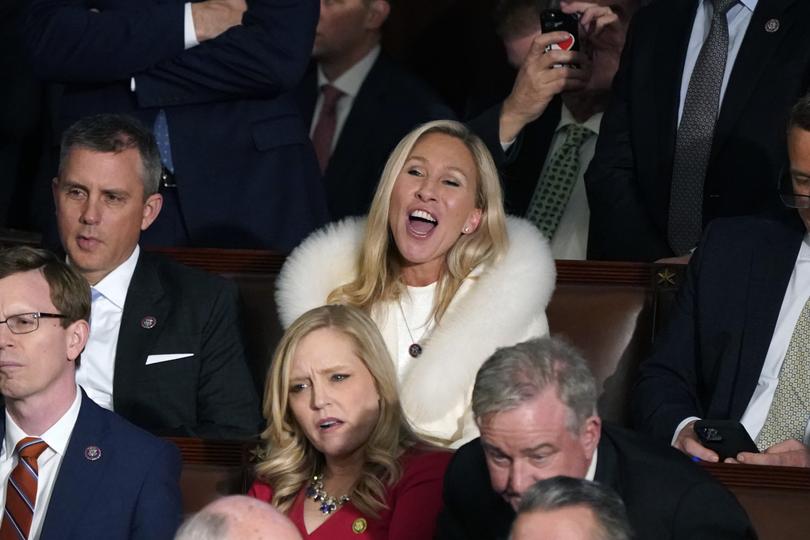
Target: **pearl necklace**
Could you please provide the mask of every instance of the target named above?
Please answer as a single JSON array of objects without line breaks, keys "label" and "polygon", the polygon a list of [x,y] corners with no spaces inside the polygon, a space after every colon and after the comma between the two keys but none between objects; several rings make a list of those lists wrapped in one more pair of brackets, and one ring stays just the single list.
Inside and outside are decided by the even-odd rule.
[{"label": "pearl necklace", "polygon": [[306,496],[316,502],[320,503],[319,509],[323,514],[328,515],[341,507],[345,503],[351,500],[347,494],[336,498],[330,495],[324,490],[323,479],[323,475],[315,474],[309,484],[306,491]]}]

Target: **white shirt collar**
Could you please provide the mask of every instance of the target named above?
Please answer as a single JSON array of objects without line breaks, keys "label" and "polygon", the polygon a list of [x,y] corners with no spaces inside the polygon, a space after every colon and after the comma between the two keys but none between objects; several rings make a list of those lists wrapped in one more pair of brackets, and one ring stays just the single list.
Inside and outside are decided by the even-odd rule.
[{"label": "white shirt collar", "polygon": [[374,64],[380,53],[380,46],[377,45],[364,57],[345,72],[334,80],[330,82],[325,75],[319,64],[317,70],[319,90],[324,84],[330,84],[340,90],[344,94],[353,98],[357,95],[364,81]]},{"label": "white shirt collar", "polygon": [[[62,417],[39,437],[57,454],[64,456],[74,427],[77,420],[81,405],[82,393],[80,387],[76,384],[76,395],[74,401]],[[15,449],[17,443],[24,438],[32,436],[24,432],[14,421],[6,408],[5,415],[6,428],[3,444],[2,456],[6,456]]]},{"label": "white shirt collar", "polygon": [[138,261],[140,249],[137,244],[130,257],[111,272],[95,285],[91,287],[100,293],[120,310],[122,310],[126,299],[128,289]]},{"label": "white shirt collar", "polygon": [[[758,0],[738,0],[738,3],[741,4],[750,11],[753,12],[757,6]],[[711,0],[704,0],[701,2],[705,5],[708,1],[709,4]]]},{"label": "white shirt collar", "polygon": [[[565,104],[563,104],[561,110],[561,118],[556,130],[558,131],[571,124],[579,124]],[[597,135],[599,134],[599,130],[603,114],[603,112],[598,112],[590,117],[585,122],[581,124]]]},{"label": "white shirt collar", "polygon": [[594,481],[596,471],[596,467],[598,458],[598,446],[594,451],[588,470],[586,474],[585,479],[590,481]]}]

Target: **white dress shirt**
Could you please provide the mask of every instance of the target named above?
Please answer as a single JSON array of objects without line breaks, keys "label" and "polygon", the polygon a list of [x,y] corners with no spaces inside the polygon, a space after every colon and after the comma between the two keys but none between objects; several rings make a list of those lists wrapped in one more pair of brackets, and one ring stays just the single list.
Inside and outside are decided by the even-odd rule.
[{"label": "white dress shirt", "polygon": [[585,479],[590,481],[594,481],[596,470],[597,463],[598,459],[598,446],[594,451],[593,455],[586,474]]},{"label": "white dress shirt", "polygon": [[[603,113],[599,112],[592,116],[582,124],[595,134],[588,137],[580,148],[578,175],[567,204],[551,242],[551,249],[554,259],[586,260],[589,222],[590,215],[587,198],[584,177],[595,150]],[[554,132],[541,172],[541,179],[549,166],[550,158],[565,143],[566,133],[562,130],[569,125],[578,123],[568,108],[563,103],[561,111],[561,118]],[[508,142],[501,142],[502,149],[506,152],[516,139]]]},{"label": "white dress shirt", "polygon": [[92,298],[89,339],[81,357],[80,365],[76,373],[76,381],[87,393],[90,398],[100,406],[113,411],[113,384],[117,346],[124,305],[131,280],[141,251],[137,245],[130,257],[91,288]]},{"label": "white dress shirt", "polygon": [[[771,406],[779,379],[780,372],[793,332],[802,310],[810,295],[810,235],[806,234],[800,249],[786,290],[772,337],[756,387],[742,418],[741,422],[752,439],[756,439],[764,424]],[[678,425],[673,438],[673,443],[684,426],[699,417],[690,417],[685,419]],[[804,443],[810,445],[810,422],[805,428]]]},{"label": "white dress shirt", "polygon": [[353,105],[355,99],[362,85],[380,54],[380,46],[375,46],[369,53],[345,72],[333,81],[329,81],[319,65],[317,69],[317,99],[311,124],[310,139],[313,135],[323,103],[323,93],[319,90],[323,85],[330,84],[340,90],[343,94],[337,102],[336,107],[336,126],[332,141],[332,151],[334,149]]},{"label": "white dress shirt", "polygon": [[[711,20],[714,12],[713,3],[709,0],[700,0],[693,25],[686,56],[682,76],[678,117],[678,122],[680,123],[689,82],[701,49],[709,33],[711,26]],[[720,95],[720,103],[722,103],[730,76],[734,64],[758,0],[738,0],[737,4],[730,8],[726,14],[729,32],[729,45]]]},{"label": "white dress shirt", "polygon": [[[81,391],[77,385],[75,399],[70,407],[61,418],[39,437],[49,446],[37,458],[38,472],[37,493],[34,512],[28,540],[36,540],[39,536],[56,479],[81,407]],[[32,435],[26,434],[14,421],[6,409],[5,416],[5,435],[0,453],[0,500],[5,506],[6,491],[8,479],[18,460],[14,450],[19,441]]]}]

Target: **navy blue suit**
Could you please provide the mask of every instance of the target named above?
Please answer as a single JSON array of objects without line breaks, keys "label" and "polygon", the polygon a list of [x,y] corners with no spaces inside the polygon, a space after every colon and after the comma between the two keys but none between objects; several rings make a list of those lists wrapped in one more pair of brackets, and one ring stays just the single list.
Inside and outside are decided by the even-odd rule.
[{"label": "navy blue suit", "polygon": [[690,262],[686,278],[680,290],[668,325],[656,339],[652,356],[641,364],[632,406],[636,425],[668,444],[678,424],[687,417],[740,420],[748,405],[758,382],[784,297],[805,232],[804,228],[766,219],[738,218],[718,220],[710,224]]},{"label": "navy blue suit", "polygon": [[[166,111],[178,196],[191,245],[287,250],[328,220],[325,196],[307,128],[290,93],[305,70],[311,50],[318,13],[317,0],[254,0],[245,14],[241,25],[190,49],[184,51],[183,0],[32,0],[26,10],[24,34],[37,76],[58,84],[52,90],[54,145],[62,131],[80,117],[95,113],[120,112],[135,114],[151,127],[159,110]],[[49,174],[53,177],[56,163],[51,163]],[[160,230],[161,216],[153,227]],[[135,92],[129,87],[134,76]],[[147,232],[144,243],[152,243]]]},{"label": "navy blue suit", "polygon": [[[178,483],[181,465],[179,452],[172,444],[155,437],[130,424],[118,416],[98,406],[82,392],[81,408],[55,482],[41,531],[40,540],[96,539],[117,540],[139,539],[148,540],[171,539],[179,525],[182,515],[181,497]],[[87,459],[86,452],[87,447],[97,447],[102,455],[96,460]],[[5,433],[5,421],[0,423],[0,445]]]},{"label": "navy blue suit", "polygon": [[[697,0],[654,1],[634,14],[613,88],[612,100],[602,120],[596,151],[585,177],[590,211],[588,259],[651,261],[674,255],[667,241],[668,216],[682,74],[686,52],[698,4]],[[701,202],[704,225],[715,218],[743,215],[767,215],[790,222],[795,220],[795,213],[787,212],[779,199],[776,188],[779,169],[787,165],[785,133],[789,110],[810,85],[810,2],[799,0],[759,0],[737,55],[717,118]]]}]

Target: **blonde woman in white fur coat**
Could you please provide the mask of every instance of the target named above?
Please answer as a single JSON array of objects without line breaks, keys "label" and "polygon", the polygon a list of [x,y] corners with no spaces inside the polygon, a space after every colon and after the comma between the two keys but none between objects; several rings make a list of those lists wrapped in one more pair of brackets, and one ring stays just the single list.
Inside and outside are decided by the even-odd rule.
[{"label": "blonde woman in white fur coat", "polygon": [[346,219],[314,233],[291,254],[279,275],[277,297],[281,320],[285,328],[304,312],[325,303],[351,304],[367,311],[378,325],[396,365],[403,408],[418,433],[434,443],[455,448],[479,435],[471,414],[470,397],[477,369],[495,349],[549,333],[545,310],[555,284],[555,266],[546,240],[534,226],[519,218],[505,218],[500,185],[495,166],[484,144],[461,124],[453,121],[433,121],[415,129],[400,142],[387,162],[367,219]]}]

